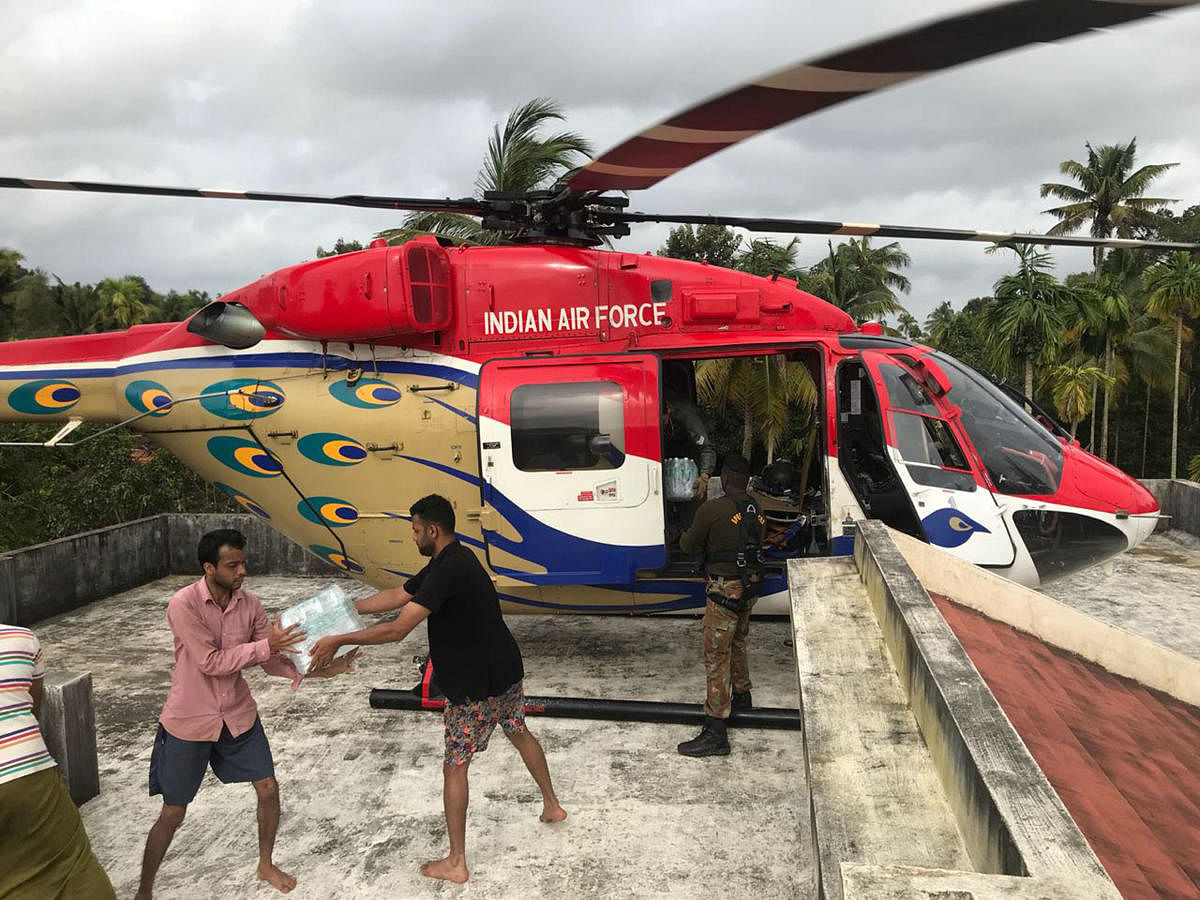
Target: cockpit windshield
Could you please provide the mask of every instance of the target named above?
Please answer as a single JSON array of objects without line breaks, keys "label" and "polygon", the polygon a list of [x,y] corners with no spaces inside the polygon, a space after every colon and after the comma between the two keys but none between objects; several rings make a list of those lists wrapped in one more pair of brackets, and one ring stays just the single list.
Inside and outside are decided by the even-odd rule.
[{"label": "cockpit windshield", "polygon": [[953,386],[947,395],[949,400],[962,410],[961,422],[998,491],[1005,494],[1020,495],[1048,495],[1058,490],[1063,468],[1063,449],[1058,440],[1042,425],[994,384],[964,364],[936,351],[933,356],[947,373]]}]

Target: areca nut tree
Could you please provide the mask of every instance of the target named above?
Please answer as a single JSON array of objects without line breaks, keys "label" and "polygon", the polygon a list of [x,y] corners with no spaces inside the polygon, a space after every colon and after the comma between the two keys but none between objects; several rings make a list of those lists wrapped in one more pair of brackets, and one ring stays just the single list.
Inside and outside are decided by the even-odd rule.
[{"label": "areca nut tree", "polygon": [[1170,478],[1177,477],[1178,435],[1178,414],[1181,361],[1185,317],[1200,317],[1200,264],[1187,251],[1178,251],[1146,271],[1144,278],[1147,295],[1147,311],[1161,319],[1174,322],[1176,331],[1172,415]]},{"label": "areca nut tree", "polygon": [[[1075,183],[1042,183],[1039,196],[1063,200],[1065,204],[1043,211],[1059,220],[1047,233],[1051,235],[1071,234],[1089,222],[1092,237],[1107,238],[1116,235],[1123,238],[1136,237],[1138,232],[1154,225],[1161,210],[1176,200],[1143,196],[1154,181],[1178,163],[1151,164],[1135,169],[1136,137],[1125,144],[1102,145],[1096,148],[1086,142],[1087,162],[1067,159],[1058,165],[1060,173],[1073,179]],[[1099,272],[1104,258],[1104,248],[1098,246],[1093,249],[1094,270]]]},{"label": "areca nut tree", "polygon": [[1033,398],[1033,367],[1035,362],[1047,360],[1062,341],[1066,324],[1065,289],[1051,273],[1053,262],[1049,254],[1031,245],[993,245],[985,252],[992,253],[1003,248],[1015,253],[1019,260],[1017,271],[1002,277],[994,284],[994,299],[983,308],[982,316],[989,354],[1004,369],[1010,364],[1022,367],[1024,372],[1024,392],[1026,397]]},{"label": "areca nut tree", "polygon": [[1048,381],[1056,409],[1060,416],[1070,424],[1071,439],[1075,439],[1079,422],[1094,410],[1095,384],[1111,384],[1112,378],[1088,359],[1058,364],[1049,372]]},{"label": "areca nut tree", "polygon": [[[550,98],[535,98],[515,108],[502,126],[497,122],[489,139],[484,165],[476,180],[476,192],[479,196],[488,191],[524,192],[547,187],[559,176],[593,156],[593,146],[578,133],[563,130],[545,136],[540,131],[551,123],[565,120],[565,114],[560,105]],[[376,236],[398,245],[419,235],[432,233],[449,239],[453,242],[492,245],[506,242],[510,234],[484,229],[478,219],[462,214],[436,212],[420,212],[407,215],[401,227],[382,230]]]}]

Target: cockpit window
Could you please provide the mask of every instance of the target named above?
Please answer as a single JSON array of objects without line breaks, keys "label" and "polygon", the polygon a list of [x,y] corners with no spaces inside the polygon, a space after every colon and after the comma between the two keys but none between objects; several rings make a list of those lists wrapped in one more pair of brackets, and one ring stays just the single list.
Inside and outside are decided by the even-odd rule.
[{"label": "cockpit window", "polygon": [[994,385],[965,365],[941,353],[933,353],[953,384],[947,398],[962,410],[961,422],[998,491],[1005,494],[1020,495],[1047,495],[1057,491],[1061,479],[1063,464],[1063,450],[1058,440],[1020,406]]}]

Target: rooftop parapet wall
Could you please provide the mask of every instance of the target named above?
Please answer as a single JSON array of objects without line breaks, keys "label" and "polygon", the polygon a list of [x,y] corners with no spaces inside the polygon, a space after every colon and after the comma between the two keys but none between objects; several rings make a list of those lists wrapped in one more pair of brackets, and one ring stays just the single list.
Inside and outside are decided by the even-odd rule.
[{"label": "rooftop parapet wall", "polygon": [[1141,482],[1155,497],[1163,513],[1172,518],[1161,520],[1156,530],[1178,529],[1200,537],[1200,484],[1185,479],[1146,479]]},{"label": "rooftop parapet wall", "polygon": [[164,514],[92,531],[0,555],[0,621],[27,627],[51,617],[172,574],[200,572],[195,551],[201,534],[217,528],[235,528],[246,534],[249,567],[252,573],[343,577],[340,571],[302,549],[248,514]]},{"label": "rooftop parapet wall", "polygon": [[975,867],[981,872],[1067,879],[1078,886],[1081,897],[1118,897],[1115,886],[946,622],[881,522],[860,522],[854,555],[892,659],[908,693],[910,705],[933,759]]}]

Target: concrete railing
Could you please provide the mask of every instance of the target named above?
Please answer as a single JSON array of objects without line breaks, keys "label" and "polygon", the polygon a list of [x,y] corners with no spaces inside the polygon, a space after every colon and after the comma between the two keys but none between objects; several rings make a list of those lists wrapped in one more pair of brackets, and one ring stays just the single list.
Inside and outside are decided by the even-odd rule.
[{"label": "concrete railing", "polygon": [[921,583],[881,522],[860,520],[854,556],[894,665],[908,692],[910,706],[938,768],[944,790],[974,864],[980,872],[1062,879],[1081,887],[1078,896],[1113,897],[1118,895],[1105,870]]},{"label": "concrete railing", "polygon": [[1172,517],[1156,530],[1174,528],[1200,537],[1200,484],[1185,479],[1147,479],[1142,482],[1155,496],[1163,513]]},{"label": "concrete railing", "polygon": [[77,535],[0,555],[0,621],[27,627],[43,619],[69,611],[171,574],[197,573],[196,547],[202,533],[219,528],[235,528],[247,535],[250,570],[260,574],[342,575],[336,568],[310,554],[250,514],[163,514]]}]

